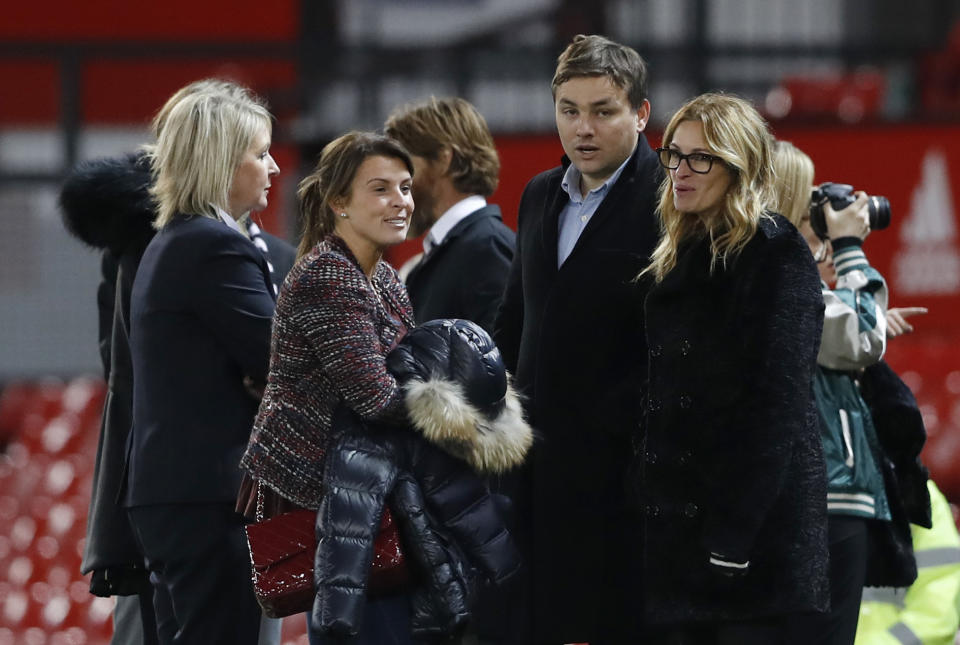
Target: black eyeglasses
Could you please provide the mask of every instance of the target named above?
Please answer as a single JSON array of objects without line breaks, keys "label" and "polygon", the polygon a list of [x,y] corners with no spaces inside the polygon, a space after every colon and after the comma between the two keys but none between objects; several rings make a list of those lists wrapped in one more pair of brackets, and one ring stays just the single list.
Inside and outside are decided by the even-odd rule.
[{"label": "black eyeglasses", "polygon": [[700,174],[708,174],[712,168],[714,161],[723,162],[722,158],[709,154],[696,152],[688,154],[682,154],[676,149],[660,147],[657,151],[661,165],[665,168],[670,170],[674,170],[678,169],[682,161],[686,160],[691,171]]}]

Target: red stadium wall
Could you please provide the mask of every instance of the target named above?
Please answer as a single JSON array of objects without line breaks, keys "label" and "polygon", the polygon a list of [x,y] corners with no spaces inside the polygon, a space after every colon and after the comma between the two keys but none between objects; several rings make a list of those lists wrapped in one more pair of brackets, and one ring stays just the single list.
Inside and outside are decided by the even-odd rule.
[{"label": "red stadium wall", "polygon": [[126,0],[99,0],[95,2],[77,2],[73,0],[47,0],[43,2],[7,3],[3,10],[4,18],[0,23],[0,40],[9,42],[82,40],[89,41],[186,40],[206,42],[228,41],[292,41],[298,33],[299,0],[277,0],[267,3],[251,0],[206,0],[199,2],[188,0],[167,0],[155,3],[133,2]]},{"label": "red stadium wall", "polygon": [[[207,77],[227,78],[249,86],[262,95],[290,95],[297,82],[297,68],[291,54],[270,52],[270,46],[296,43],[299,36],[299,0],[278,0],[267,5],[249,0],[208,0],[201,2],[170,0],[160,3],[133,3],[123,0],[103,0],[93,3],[79,3],[68,0],[51,0],[41,3],[18,3],[5,8],[0,27],[0,41],[28,45],[34,53],[0,58],[0,76],[8,88],[17,88],[17,92],[7,92],[0,101],[0,128],[35,127],[56,127],[61,118],[61,62],[68,59],[76,68],[80,90],[79,117],[83,126],[144,125],[175,90],[194,80]],[[285,227],[280,214],[294,211],[293,205],[283,204],[283,191],[275,191],[269,208],[259,216],[265,228],[280,233]],[[280,142],[273,152],[283,170],[291,171],[298,166],[296,147]],[[236,54],[178,52],[177,46],[206,47],[212,52],[219,45]]]}]

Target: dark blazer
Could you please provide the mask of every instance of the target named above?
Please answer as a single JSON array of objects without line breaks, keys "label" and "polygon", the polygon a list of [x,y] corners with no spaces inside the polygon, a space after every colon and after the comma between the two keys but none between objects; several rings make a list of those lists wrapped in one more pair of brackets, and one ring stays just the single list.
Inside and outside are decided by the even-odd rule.
[{"label": "dark blazer", "polygon": [[525,519],[532,545],[525,554],[532,576],[533,608],[537,639],[564,642],[593,640],[632,619],[636,611],[607,610],[611,603],[633,602],[617,580],[631,577],[631,553],[624,550],[638,538],[629,531],[624,486],[631,437],[638,431],[642,382],[647,372],[642,305],[646,287],[633,281],[646,264],[659,236],[655,208],[663,172],[655,153],[642,135],[635,152],[591,219],[565,263],[557,269],[558,215],[569,199],[560,184],[569,161],[530,180],[520,202],[517,250],[493,334],[520,391],[528,397],[527,411],[540,440],[532,451],[529,488],[523,481],[515,495],[519,517]]},{"label": "dark blazer", "polygon": [[515,248],[515,234],[502,222],[500,208],[495,205],[488,205],[466,217],[450,230],[441,244],[431,249],[409,273],[406,284],[417,323],[435,319],[452,318],[472,320],[488,331],[492,330],[498,306],[504,290]]},{"label": "dark blazer", "polygon": [[[679,623],[708,620],[744,620],[824,609],[828,603],[826,477],[812,381],[822,329],[823,303],[816,266],[802,236],[784,217],[762,220],[755,236],[729,266],[709,272],[709,240],[699,239],[681,245],[677,265],[650,291],[646,301],[649,374],[645,444],[637,451],[638,484],[645,503],[644,607],[650,623]],[[740,571],[744,575],[733,579],[720,572]],[[734,569],[724,563],[750,563],[746,568]]]},{"label": "dark blazer", "polygon": [[155,236],[144,253],[134,282],[131,300],[131,352],[134,370],[133,427],[131,434],[125,504],[129,507],[162,503],[235,502],[241,474],[238,464],[247,442],[258,403],[243,387],[244,376],[265,382],[268,366],[271,323],[274,310],[273,290],[265,258],[252,242],[212,217],[178,217]]}]

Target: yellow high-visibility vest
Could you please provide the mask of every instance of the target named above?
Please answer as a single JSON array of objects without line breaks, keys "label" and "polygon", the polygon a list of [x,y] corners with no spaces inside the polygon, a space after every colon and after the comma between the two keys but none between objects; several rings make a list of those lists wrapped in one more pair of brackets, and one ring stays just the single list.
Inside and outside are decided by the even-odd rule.
[{"label": "yellow high-visibility vest", "polygon": [[949,503],[930,479],[927,486],[930,492],[933,525],[930,531],[911,524],[914,548],[918,569],[918,578],[912,586],[904,589],[884,588],[864,588],[855,645],[953,645],[960,623],[960,540]]}]

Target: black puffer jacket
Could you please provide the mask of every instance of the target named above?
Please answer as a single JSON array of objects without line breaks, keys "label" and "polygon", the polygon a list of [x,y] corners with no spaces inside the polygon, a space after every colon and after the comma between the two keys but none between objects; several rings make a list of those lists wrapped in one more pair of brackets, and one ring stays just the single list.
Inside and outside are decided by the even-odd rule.
[{"label": "black puffer jacket", "polygon": [[318,512],[315,575],[317,594],[313,610],[313,624],[320,632],[344,636],[358,633],[374,544],[385,504],[389,504],[400,531],[405,556],[414,578],[411,589],[413,635],[420,639],[442,639],[457,635],[469,621],[471,600],[479,573],[496,584],[505,581],[520,567],[520,559],[497,506],[482,477],[520,465],[532,443],[532,431],[522,417],[520,402],[510,386],[497,348],[481,327],[464,320],[430,321],[408,333],[388,357],[388,367],[404,386],[411,428],[362,425],[354,414],[341,410],[334,422],[339,436],[326,455],[325,493]]}]

